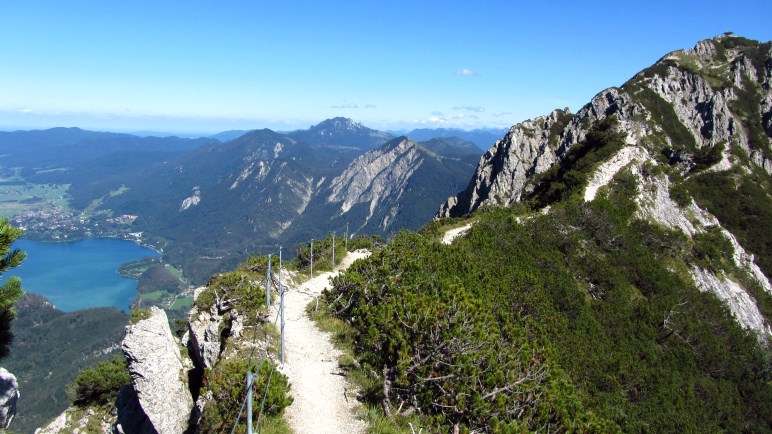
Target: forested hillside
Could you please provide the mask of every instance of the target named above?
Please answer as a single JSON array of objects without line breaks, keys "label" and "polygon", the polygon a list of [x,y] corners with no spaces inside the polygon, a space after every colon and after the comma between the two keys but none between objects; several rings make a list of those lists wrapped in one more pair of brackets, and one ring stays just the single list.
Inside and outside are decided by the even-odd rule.
[{"label": "forested hillside", "polygon": [[3,361],[3,365],[18,377],[20,389],[18,412],[13,421],[12,430],[20,432],[30,432],[44,424],[68,407],[70,400],[65,391],[65,386],[74,380],[81,370],[120,353],[119,344],[124,334],[124,328],[128,321],[128,316],[115,308],[95,308],[66,313],[56,309],[47,299],[34,294],[27,294],[22,300],[16,303],[17,317],[12,324],[14,339],[10,355]]}]

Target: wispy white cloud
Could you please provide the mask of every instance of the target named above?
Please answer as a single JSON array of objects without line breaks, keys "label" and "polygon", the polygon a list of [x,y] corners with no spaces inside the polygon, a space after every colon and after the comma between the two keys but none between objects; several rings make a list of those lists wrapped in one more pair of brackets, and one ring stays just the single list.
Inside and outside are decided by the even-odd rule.
[{"label": "wispy white cloud", "polygon": [[414,119],[412,122],[416,124],[427,125],[450,126],[460,127],[467,125],[472,121],[478,120],[479,118],[476,114],[458,113],[447,115],[438,111],[433,111],[428,118],[422,119]]},{"label": "wispy white cloud", "polygon": [[329,107],[336,109],[357,109],[360,107],[356,104],[352,103],[344,103],[342,104],[336,105],[332,105]]},{"label": "wispy white cloud", "polygon": [[330,108],[337,109],[358,109],[362,108],[367,109],[374,109],[378,107],[374,104],[370,103],[362,106],[356,103],[350,102],[346,99],[343,100],[336,104],[331,105]]},{"label": "wispy white cloud", "polygon": [[485,111],[485,108],[481,106],[458,106],[451,108],[454,110],[460,110],[474,112],[481,113]]},{"label": "wispy white cloud", "polygon": [[32,109],[26,108],[22,108],[17,110],[16,109],[17,113],[32,113],[33,111]]},{"label": "wispy white cloud", "polygon": [[459,70],[457,70],[455,74],[459,76],[468,76],[466,77],[474,76],[478,76],[480,75],[476,72],[468,68],[463,68]]},{"label": "wispy white cloud", "polygon": [[504,116],[510,115],[513,113],[509,112],[497,112],[499,113],[494,113],[490,115],[496,118],[498,118]]}]

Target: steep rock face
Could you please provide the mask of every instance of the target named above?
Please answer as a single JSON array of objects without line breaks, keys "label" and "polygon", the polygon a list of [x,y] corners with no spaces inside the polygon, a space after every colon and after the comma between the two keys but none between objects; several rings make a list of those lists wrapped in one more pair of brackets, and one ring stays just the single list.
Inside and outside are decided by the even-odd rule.
[{"label": "steep rock face", "polygon": [[381,199],[393,195],[400,195],[411,175],[423,164],[423,157],[418,151],[414,142],[404,139],[393,146],[366,153],[355,160],[342,174],[331,181],[331,193],[327,198],[327,202],[341,202],[341,212],[345,213],[350,210],[352,206],[358,203],[365,203],[369,204],[370,213],[367,220],[371,218]]},{"label": "steep rock face", "polygon": [[329,181],[329,185],[323,192],[323,206],[329,207],[339,220],[354,223],[356,231],[372,233],[388,233],[397,228],[417,228],[431,217],[432,209],[425,206],[432,206],[431,197],[442,197],[461,186],[471,173],[475,156],[464,152],[464,143],[459,146],[455,143],[438,141],[427,144],[438,151],[433,152],[423,145],[404,137],[399,137],[380,147],[367,152],[356,159],[338,176]]},{"label": "steep rock face", "polygon": [[[666,67],[665,72],[648,77],[642,73],[635,77],[672,106],[679,120],[694,136],[698,147],[715,146],[721,143],[739,145],[750,157],[752,161],[768,173],[772,173],[772,162],[762,149],[764,143],[753,143],[759,139],[749,137],[748,119],[740,119],[741,113],[732,112],[732,104],[742,97],[737,92],[758,92],[761,119],[749,119],[753,122],[771,122],[770,105],[772,101],[772,91],[770,87],[770,53],[767,49],[763,70],[757,70],[749,56],[735,50],[726,51],[713,40],[705,40],[697,44],[693,49],[676,51],[666,56],[659,64]],[[765,128],[768,136],[772,129]]]},{"label": "steep rock face", "polygon": [[18,399],[20,395],[18,382],[16,376],[9,372],[4,368],[0,368],[0,426],[4,429],[8,429],[16,413],[16,407]]},{"label": "steep rock face", "polygon": [[591,124],[595,121],[615,114],[619,121],[620,129],[628,134],[628,143],[634,143],[649,132],[649,127],[641,120],[643,109],[628,93],[616,88],[610,88],[597,95],[575,115],[566,110],[556,110],[546,116],[539,117],[513,126],[504,138],[495,143],[480,159],[474,177],[465,190],[441,205],[436,217],[458,217],[469,214],[484,205],[510,205],[519,201],[534,190],[534,175],[545,172],[562,159],[571,147],[584,139]]},{"label": "steep rock face", "polygon": [[117,417],[116,429],[119,425],[123,432],[128,434],[133,433],[152,434],[156,431],[148,417],[143,410],[139,401],[137,394],[132,386],[122,386],[116,399]]},{"label": "steep rock face", "polygon": [[556,161],[557,143],[549,133],[562,117],[570,114],[556,110],[549,115],[537,118],[512,127],[503,140],[497,141],[480,159],[475,175],[466,191],[442,205],[439,214],[444,217],[464,215],[486,204],[507,205],[520,200],[527,179],[534,174],[542,172],[550,167]]},{"label": "steep rock face", "polygon": [[181,433],[186,430],[193,405],[193,400],[183,379],[183,366],[179,349],[169,329],[167,316],[163,310],[152,307],[150,311],[150,317],[127,327],[122,349],[128,361],[129,370],[133,380],[133,388],[136,393],[140,407],[157,433]]}]

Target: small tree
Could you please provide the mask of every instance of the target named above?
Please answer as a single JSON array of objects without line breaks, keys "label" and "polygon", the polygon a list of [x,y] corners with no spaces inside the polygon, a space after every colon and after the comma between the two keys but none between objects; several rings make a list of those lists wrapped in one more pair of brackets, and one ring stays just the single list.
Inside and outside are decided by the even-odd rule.
[{"label": "small tree", "polygon": [[126,360],[117,356],[110,360],[101,362],[93,367],[86,369],[78,375],[74,382],[67,385],[67,393],[74,404],[82,406],[93,404],[100,405],[107,404],[114,401],[117,396],[121,386],[131,384],[131,377],[128,371]]},{"label": "small tree", "polygon": [[[21,281],[16,277],[10,277],[4,285],[0,286],[0,360],[10,353],[10,345],[13,340],[13,336],[11,332],[11,322],[15,316],[15,312],[13,308],[13,303],[20,299],[24,295],[21,286]],[[15,227],[11,226],[6,218],[0,218],[0,278],[9,269],[17,266],[21,264],[25,257],[25,253],[18,249],[11,250],[11,246],[14,241],[23,235],[23,231]]]}]

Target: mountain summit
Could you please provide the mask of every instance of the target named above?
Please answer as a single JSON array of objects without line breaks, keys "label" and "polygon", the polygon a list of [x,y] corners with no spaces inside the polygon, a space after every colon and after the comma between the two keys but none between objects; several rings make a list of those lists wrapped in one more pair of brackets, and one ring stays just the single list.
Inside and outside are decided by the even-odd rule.
[{"label": "mountain summit", "polygon": [[361,150],[368,150],[383,144],[394,137],[391,134],[371,129],[351,119],[342,117],[338,117],[326,120],[305,130],[298,130],[287,134],[296,140],[305,142],[312,145],[321,145],[345,147],[349,147]]}]

